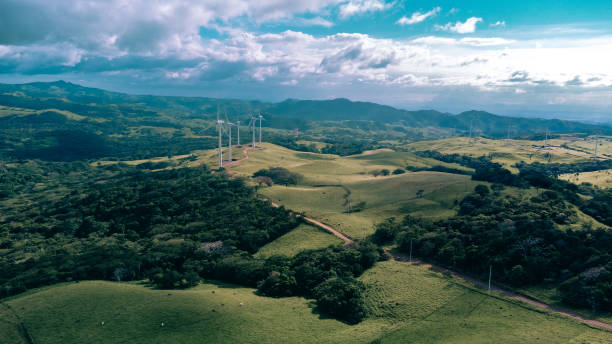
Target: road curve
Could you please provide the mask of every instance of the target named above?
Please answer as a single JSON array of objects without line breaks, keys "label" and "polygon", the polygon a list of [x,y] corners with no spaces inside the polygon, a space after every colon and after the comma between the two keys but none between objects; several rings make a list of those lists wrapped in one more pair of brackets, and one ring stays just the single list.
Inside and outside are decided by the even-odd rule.
[{"label": "road curve", "polygon": [[[525,303],[533,307],[561,314],[586,324],[590,326],[607,330],[612,332],[612,324],[592,319],[587,318],[579,314],[549,305],[541,302],[537,300],[500,287],[492,285],[491,289],[497,293],[502,295]],[[404,255],[387,250],[385,251],[388,256],[396,261],[427,266],[433,270],[449,274],[467,281],[478,287],[488,289],[488,283],[471,277],[461,273],[454,271],[432,264],[423,262],[417,259],[413,259],[409,262],[409,258]],[[348,245],[356,243],[351,238],[330,226],[314,219],[304,216],[304,220],[312,224],[329,232],[344,241],[345,245]],[[244,150],[246,157],[242,159],[232,162],[228,167],[236,165],[244,160],[248,159],[248,145]],[[271,202],[271,205],[278,208],[279,204]],[[297,213],[295,216],[300,217]]]},{"label": "road curve", "polygon": [[[491,290],[497,293],[510,298],[518,300],[537,308],[561,314],[579,321],[594,327],[601,328],[612,332],[612,324],[592,319],[587,318],[579,314],[546,304],[530,297],[493,285],[491,285]],[[443,267],[421,261],[413,258],[410,262],[407,256],[397,253],[386,251],[387,255],[391,258],[397,261],[426,266],[433,270],[454,276],[467,281],[476,286],[484,289],[488,289],[488,282],[485,282],[455,271],[450,270]]]}]

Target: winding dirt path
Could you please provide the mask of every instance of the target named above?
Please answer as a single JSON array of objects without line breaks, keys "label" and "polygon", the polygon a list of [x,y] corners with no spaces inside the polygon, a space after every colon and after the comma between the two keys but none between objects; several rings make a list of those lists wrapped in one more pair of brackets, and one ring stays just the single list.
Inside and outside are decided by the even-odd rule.
[{"label": "winding dirt path", "polygon": [[[491,290],[497,293],[510,298],[515,299],[537,308],[561,314],[579,321],[594,327],[605,329],[612,332],[612,324],[588,318],[576,313],[560,308],[549,305],[527,296],[493,285],[491,285]],[[482,281],[458,272],[433,264],[424,262],[414,258],[410,262],[408,257],[402,254],[386,251],[387,255],[391,258],[397,261],[429,267],[432,270],[448,274],[454,277],[458,277],[469,282],[477,287],[484,289],[488,289],[488,282]]]},{"label": "winding dirt path", "polygon": [[29,344],[33,344],[35,343],[32,337],[27,330],[23,321],[16,311],[10,306],[4,302],[0,302],[0,305],[8,311],[10,315],[12,315],[14,319],[14,322],[7,319],[0,319],[5,321],[10,324],[15,325],[24,343]]},{"label": "winding dirt path", "polygon": [[[491,290],[506,297],[518,300],[533,307],[557,313],[579,321],[593,327],[599,328],[612,331],[612,324],[593,319],[587,318],[577,313],[549,305],[527,296],[491,284]],[[408,257],[402,254],[396,253],[386,250],[386,254],[392,259],[401,262],[426,266],[433,270],[466,280],[475,286],[484,289],[488,289],[488,283],[455,271],[450,270],[443,267],[421,261],[417,259],[413,259],[410,261]],[[314,219],[304,216],[304,220],[312,224],[329,232],[344,241],[345,245],[350,245],[356,242],[345,234],[335,229],[331,226]],[[247,159],[248,159],[248,150],[252,149],[247,146],[244,148],[245,158],[235,161],[227,165],[229,167],[234,166]],[[279,204],[271,202],[271,205],[278,208]],[[299,217],[302,215],[296,214],[295,216]]]}]

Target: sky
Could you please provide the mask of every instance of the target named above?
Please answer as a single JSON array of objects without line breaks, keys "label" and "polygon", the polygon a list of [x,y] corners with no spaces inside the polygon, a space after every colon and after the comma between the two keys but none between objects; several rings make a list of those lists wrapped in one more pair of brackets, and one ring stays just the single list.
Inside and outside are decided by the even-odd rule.
[{"label": "sky", "polygon": [[353,100],[376,102],[410,110],[429,109],[455,113],[475,109],[510,115],[612,122],[612,0],[525,0],[503,1],[479,0],[449,1],[355,0],[191,0],[167,1],[145,0],[1,0],[0,5],[0,83],[64,80],[83,85],[136,94],[180,95],[281,101],[288,98],[313,99],[347,98]]}]

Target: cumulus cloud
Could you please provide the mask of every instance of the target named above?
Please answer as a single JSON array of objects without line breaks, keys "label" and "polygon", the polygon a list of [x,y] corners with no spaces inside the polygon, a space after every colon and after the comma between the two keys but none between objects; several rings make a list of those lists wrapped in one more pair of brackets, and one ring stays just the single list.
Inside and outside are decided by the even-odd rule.
[{"label": "cumulus cloud", "polygon": [[461,34],[472,33],[476,31],[476,26],[478,23],[483,21],[483,19],[478,17],[472,17],[463,22],[458,21],[454,24],[448,23],[442,26],[440,25],[435,25],[436,29],[440,30],[453,32]]},{"label": "cumulus cloud", "polygon": [[396,24],[403,25],[411,25],[423,22],[424,21],[428,18],[434,16],[441,11],[441,7],[436,7],[431,10],[427,12],[423,13],[419,12],[415,12],[409,17],[404,16],[399,19],[396,23]]},{"label": "cumulus cloud", "polygon": [[341,18],[347,18],[352,16],[369,12],[382,11],[392,7],[393,3],[386,3],[385,0],[352,0],[340,6],[339,14]]},{"label": "cumulus cloud", "polygon": [[492,23],[488,26],[493,27],[504,27],[506,26],[506,22],[504,21],[498,21],[494,23]]},{"label": "cumulus cloud", "polygon": [[293,20],[293,22],[299,26],[320,26],[328,28],[334,26],[334,23],[321,17],[316,17],[312,18],[298,18]]},{"label": "cumulus cloud", "polygon": [[[612,59],[612,40],[609,36],[540,38],[536,41],[495,37],[450,37],[428,36],[411,39],[384,39],[356,33],[339,33],[327,35],[314,35],[292,30],[276,33],[256,33],[245,29],[244,20],[254,25],[263,20],[275,23],[329,27],[330,5],[339,10],[352,2],[372,11],[391,6],[385,2],[319,0],[311,1],[264,0],[255,2],[244,0],[185,0],[168,3],[160,0],[143,1],[93,0],[77,3],[28,0],[18,1],[0,1],[0,77],[11,75],[75,75],[92,80],[115,78],[119,85],[141,85],[141,93],[156,84],[161,89],[170,85],[192,85],[187,91],[204,90],[207,95],[225,97],[267,97],[284,94],[298,84],[301,97],[327,97],[331,94],[406,99],[408,93],[416,99],[440,99],[441,95],[469,89],[473,92],[490,92],[510,97],[521,95],[521,102],[536,98],[540,90],[549,95],[566,90],[574,91],[577,96],[560,95],[570,103],[605,103],[610,106],[612,78],[608,62]],[[473,32],[482,19],[474,17],[462,22],[445,24],[445,30],[461,33]],[[221,35],[199,35],[202,27],[216,29]],[[419,88],[414,93],[402,87]],[[499,95],[492,103],[504,101]],[[547,104],[551,97],[538,100]],[[354,15],[365,11],[351,10]]]}]

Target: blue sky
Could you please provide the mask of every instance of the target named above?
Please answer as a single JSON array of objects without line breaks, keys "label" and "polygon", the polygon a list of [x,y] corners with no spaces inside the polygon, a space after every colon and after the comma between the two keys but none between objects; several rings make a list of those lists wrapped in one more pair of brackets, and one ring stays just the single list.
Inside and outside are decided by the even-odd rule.
[{"label": "blue sky", "polygon": [[85,85],[132,93],[203,96],[279,101],[286,98],[323,99],[338,97],[382,103],[408,109],[430,108],[451,112],[478,109],[509,115],[551,117],[612,122],[612,1],[460,1],[324,0],[184,0],[171,2],[155,0],[87,0],[65,1],[35,0],[3,0],[0,4],[0,82],[23,82],[61,79]]}]

